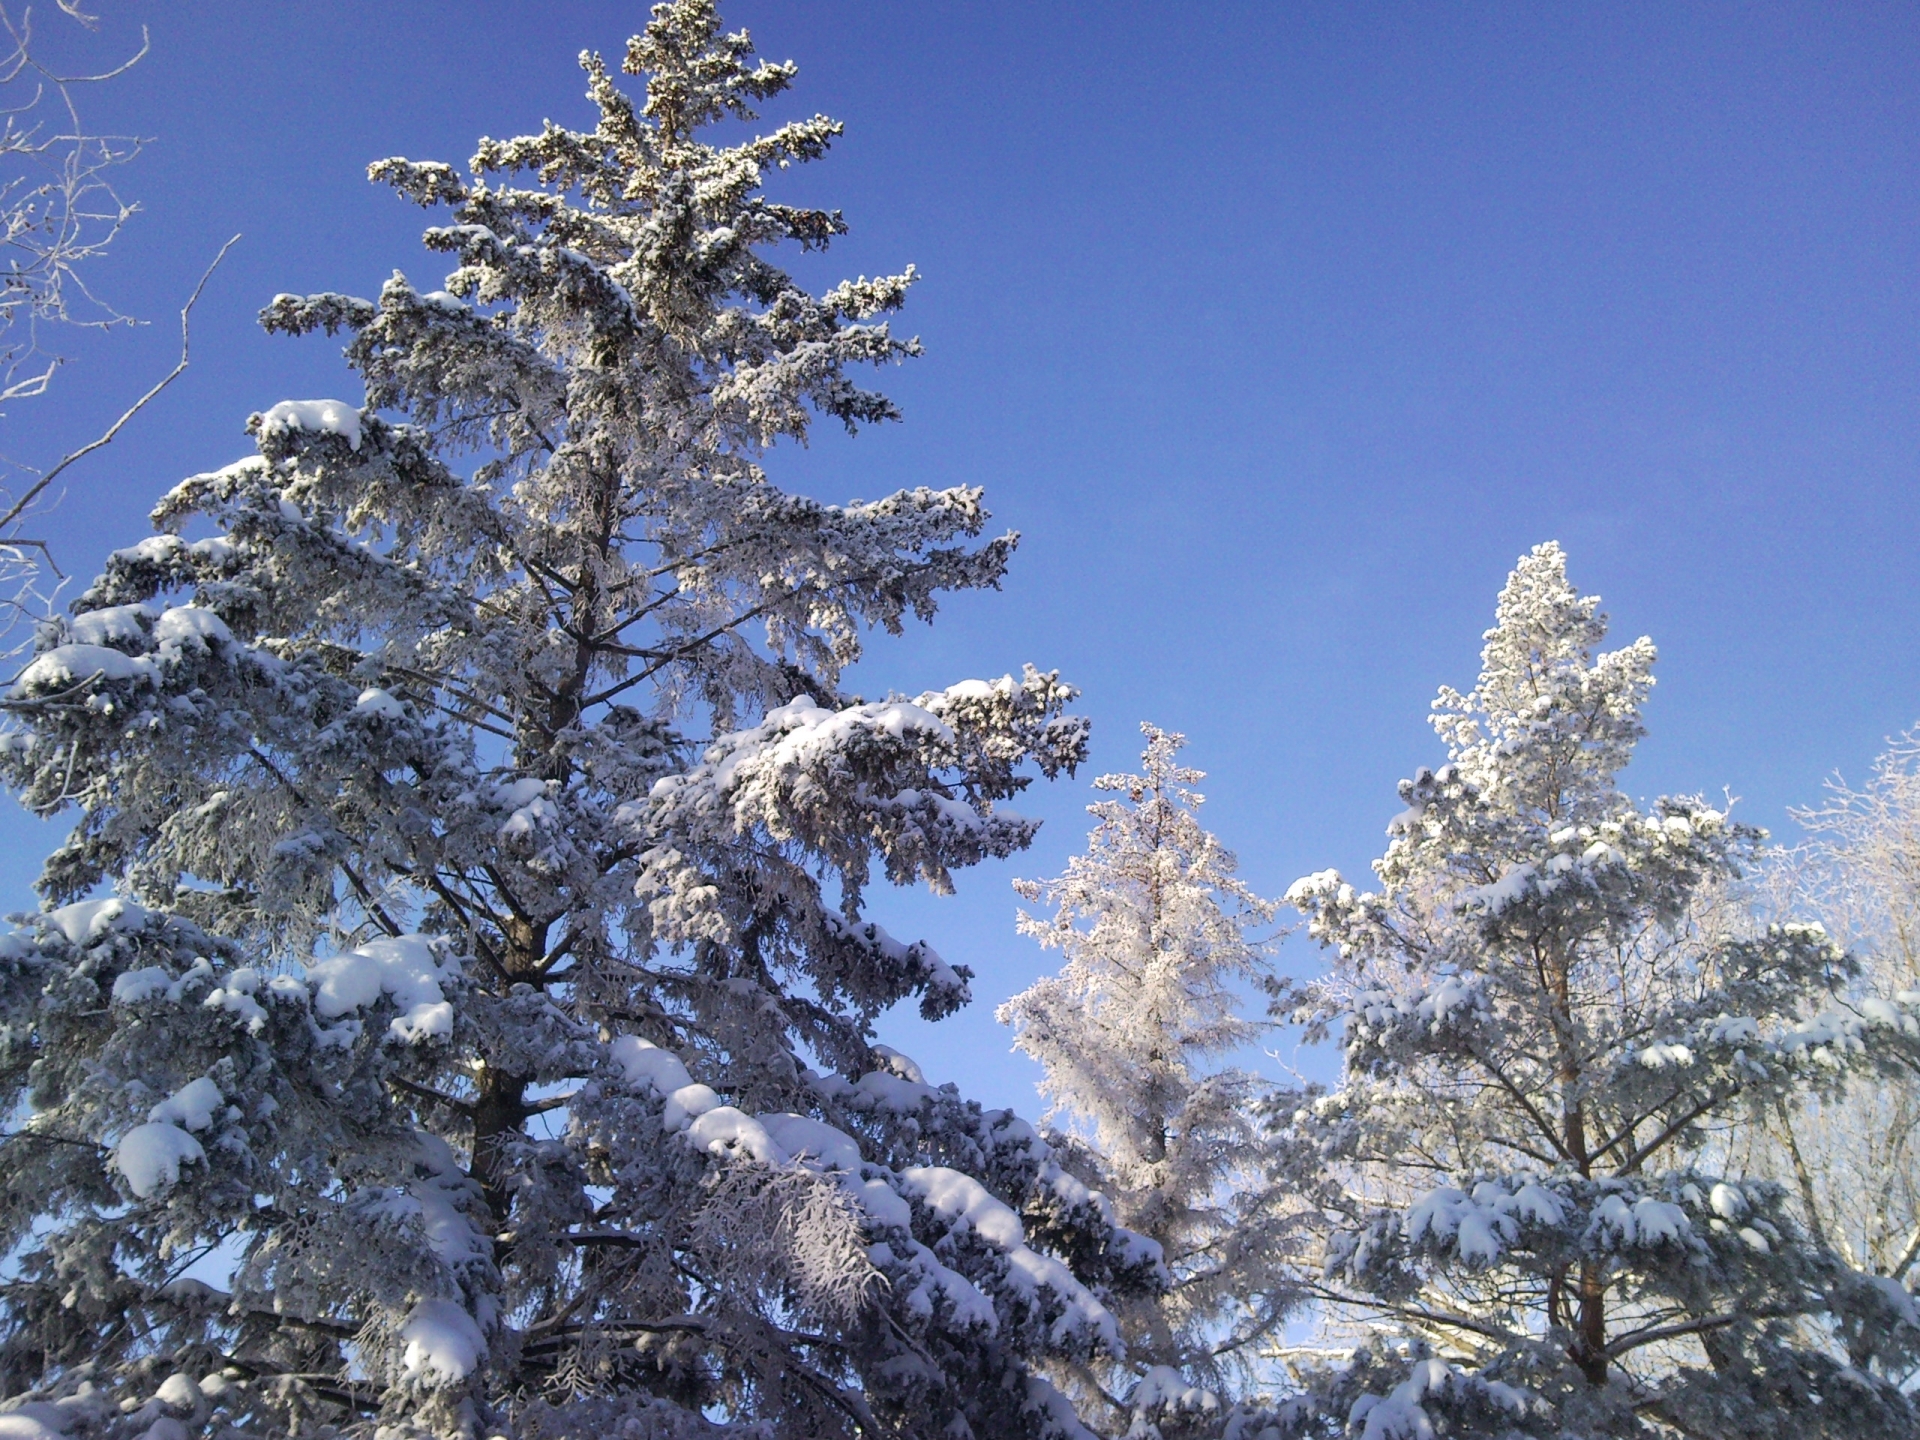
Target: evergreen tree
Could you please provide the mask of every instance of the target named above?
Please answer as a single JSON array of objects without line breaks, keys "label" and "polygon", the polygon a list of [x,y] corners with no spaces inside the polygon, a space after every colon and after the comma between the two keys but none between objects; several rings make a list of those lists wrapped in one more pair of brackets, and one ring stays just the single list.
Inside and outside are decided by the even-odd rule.
[{"label": "evergreen tree", "polygon": [[940,592],[997,585],[1016,537],[985,540],[979,490],[910,488],[877,501],[829,505],[778,490],[759,458],[820,414],[854,429],[896,414],[849,372],[918,353],[887,329],[912,272],[806,293],[767,257],[780,242],[816,250],[843,231],[839,215],[765,199],[763,173],[820,157],[840,127],[818,116],[721,148],[702,137],[788,87],[793,67],[759,62],[705,0],[672,0],[627,47],[624,70],[647,80],[636,105],[594,54],[583,57],[598,125],[480,144],[469,170],[393,158],[370,174],[449,218],[425,234],[457,267],[430,293],[395,275],[377,299],[280,295],[262,316],[270,331],[343,333],[367,403],[283,402],[248,422],[258,454],[179,484],[40,646],[10,693],[5,773],[37,814],[80,813],[40,880],[47,908],[0,944],[0,1075],[17,1130],[6,1142],[0,1377],[7,1435],[516,1435],[1069,1436],[1082,1429],[1033,1364],[1122,1350],[1105,1296],[1157,1283],[1158,1261],[1015,1115],[970,1104],[873,1040],[873,1017],[907,998],[935,1019],[967,1001],[967,972],[864,917],[870,879],[948,887],[952,869],[1027,846],[1036,828],[1001,802],[1083,758],[1086,730],[1058,677],[1038,672],[868,703],[837,688],[866,628],[931,618]]},{"label": "evergreen tree", "polygon": [[1810,1093],[1836,1096],[1849,1075],[1911,1067],[1920,1051],[1919,994],[1863,999],[1845,990],[1858,966],[1816,926],[1787,924],[1741,939],[1702,925],[1696,902],[1752,863],[1762,835],[1695,797],[1636,807],[1615,786],[1639,739],[1655,649],[1645,640],[1599,655],[1606,619],[1568,584],[1561,550],[1545,544],[1522,559],[1502,594],[1474,691],[1441,690],[1434,719],[1450,763],[1409,780],[1370,894],[1328,872],[1299,881],[1289,894],[1333,957],[1332,973],[1303,996],[1302,1016],[1320,1033],[1344,1026],[1344,1078],[1333,1094],[1299,1096],[1281,1111],[1277,1139],[1327,1227],[1322,1299],[1332,1313],[1401,1330],[1399,1344],[1380,1339],[1288,1423],[1296,1433],[1420,1436],[1888,1436],[1920,1433],[1913,1405],[1888,1378],[1906,1374],[1920,1345],[1920,1313],[1898,1283],[1853,1271],[1795,1221],[1782,1188],[1711,1168],[1728,1125]]},{"label": "evergreen tree", "polygon": [[1260,1346],[1284,1319],[1292,1291],[1281,1279],[1295,1206],[1268,1173],[1255,1110],[1264,1088],[1257,1075],[1216,1062],[1254,1042],[1266,1026],[1244,1014],[1242,988],[1271,983],[1270,946],[1250,933],[1271,922],[1276,908],[1236,878],[1236,858],[1198,822],[1200,772],[1178,763],[1186,737],[1145,724],[1141,774],[1105,774],[1093,786],[1115,796],[1087,807],[1098,823],[1063,875],[1049,882],[1016,882],[1024,899],[1047,902],[1051,915],[1020,914],[1020,931],[1065,957],[1063,968],[1002,1005],[997,1014],[1014,1029],[1017,1046],[1045,1066],[1042,1088],[1069,1134],[1054,1141],[1075,1171],[1111,1199],[1120,1223],[1160,1244],[1171,1277],[1167,1291],[1120,1308],[1129,1362],[1081,1374],[1081,1388],[1111,1410],[1134,1409],[1144,1427],[1168,1410],[1209,1412],[1223,1403],[1216,1391],[1254,1371]]}]

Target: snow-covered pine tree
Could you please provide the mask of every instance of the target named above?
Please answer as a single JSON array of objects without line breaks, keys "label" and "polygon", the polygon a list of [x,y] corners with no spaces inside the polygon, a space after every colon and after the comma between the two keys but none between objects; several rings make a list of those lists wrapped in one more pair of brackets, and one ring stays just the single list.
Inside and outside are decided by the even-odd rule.
[{"label": "snow-covered pine tree", "polygon": [[1145,723],[1142,773],[1102,775],[1093,786],[1114,796],[1087,807],[1097,821],[1084,854],[1071,857],[1064,875],[1047,882],[1016,882],[1026,901],[1045,901],[1052,914],[1020,914],[1019,930],[1065,958],[1063,968],[1002,1005],[997,1015],[1015,1032],[1016,1045],[1046,1067],[1042,1087],[1066,1133],[1050,1138],[1070,1168],[1110,1198],[1121,1224],[1161,1245],[1171,1280],[1166,1292],[1117,1306],[1128,1347],[1127,1361],[1079,1366],[1081,1401],[1112,1418],[1133,1409],[1144,1428],[1167,1412],[1215,1412],[1257,1367],[1261,1342],[1273,1338],[1295,1292],[1284,1276],[1298,1208],[1269,1172],[1255,1108],[1266,1087],[1257,1075],[1219,1061],[1257,1040],[1266,1023],[1245,1015],[1245,999],[1272,979],[1270,946],[1259,934],[1277,910],[1237,879],[1235,856],[1198,822],[1200,771],[1179,764],[1185,737]]},{"label": "snow-covered pine tree", "polygon": [[1450,763],[1409,780],[1370,894],[1327,872],[1298,882],[1289,894],[1333,956],[1332,972],[1304,997],[1303,1017],[1321,1032],[1344,1026],[1344,1072],[1337,1091],[1292,1102],[1276,1135],[1329,1231],[1321,1298],[1332,1312],[1394,1329],[1289,1422],[1294,1433],[1429,1436],[1871,1437],[1920,1434],[1914,1406],[1887,1377],[1908,1374],[1920,1337],[1913,1298],[1893,1281],[1855,1272],[1794,1222],[1781,1187],[1714,1172],[1715,1140],[1749,1111],[1813,1091],[1835,1095],[1847,1074],[1913,1064],[1920,1050],[1919,994],[1861,999],[1843,988],[1857,966],[1818,927],[1787,924],[1741,939],[1701,927],[1695,901],[1753,861],[1762,834],[1695,797],[1635,806],[1615,785],[1640,736],[1655,650],[1646,639],[1600,655],[1606,619],[1568,584],[1561,549],[1544,544],[1522,559],[1503,591],[1474,691],[1441,690],[1433,716]]},{"label": "snow-covered pine tree", "polygon": [[344,333],[367,403],[282,402],[248,422],[259,453],[178,485],[155,510],[156,535],[118,552],[10,689],[5,773],[37,813],[80,812],[40,880],[48,909],[0,943],[6,1251],[0,1360],[8,1436],[516,1435],[1071,1436],[1081,1427],[1033,1365],[1120,1349],[1106,1294],[1158,1283],[1158,1262],[1011,1112],[984,1112],[872,1040],[874,1016],[909,997],[936,1018],[967,1000],[967,972],[863,916],[870,879],[947,887],[952,869],[1027,846],[1036,828],[1001,803],[1083,758],[1086,728],[1057,677],[1039,672],[866,703],[837,689],[865,628],[931,617],[940,591],[996,585],[1015,537],[972,543],[987,519],[978,489],[910,490],[831,506],[778,490],[758,457],[820,414],[854,428],[896,413],[848,372],[917,353],[886,328],[912,273],[804,292],[767,257],[775,244],[827,245],[840,217],[763,198],[763,172],[819,157],[840,127],[818,116],[721,148],[704,137],[790,84],[701,0],[673,0],[627,48],[624,70],[647,80],[637,105],[586,55],[597,126],[481,143],[466,176],[443,164],[382,160],[371,175],[450,218],[425,235],[457,265],[439,292],[391,279],[377,299],[279,296],[262,317],[271,331]]}]

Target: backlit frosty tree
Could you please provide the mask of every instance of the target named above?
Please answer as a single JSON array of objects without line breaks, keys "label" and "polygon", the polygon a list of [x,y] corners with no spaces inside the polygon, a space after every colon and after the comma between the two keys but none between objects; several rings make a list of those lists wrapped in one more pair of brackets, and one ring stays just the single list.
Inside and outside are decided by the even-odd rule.
[{"label": "backlit frosty tree", "polygon": [[1064,1145],[1069,1165],[1111,1198],[1122,1224],[1160,1244],[1172,1280],[1166,1292],[1118,1308],[1129,1346],[1128,1363],[1082,1375],[1086,1401],[1151,1424],[1166,1411],[1212,1411],[1227,1401],[1218,1391],[1253,1371],[1295,1296],[1285,1276],[1295,1207],[1269,1174],[1255,1110],[1264,1088],[1258,1076],[1219,1061],[1254,1042],[1265,1026],[1244,1014],[1245,994],[1272,977],[1270,949],[1259,935],[1276,911],[1238,879],[1236,858],[1198,822],[1200,772],[1178,762],[1186,737],[1143,724],[1142,773],[1102,775],[1094,786],[1113,795],[1088,807],[1097,822],[1086,848],[1055,881],[1019,883],[1024,899],[1048,903],[1051,915],[1021,915],[1020,930],[1065,957],[1064,967],[1001,1006],[998,1018],[1015,1028],[1016,1044],[1046,1067],[1042,1086],[1057,1118],[1082,1131]]},{"label": "backlit frosty tree", "polygon": [[1031,1364],[1120,1349],[1104,1295],[1158,1283],[1158,1259],[1009,1112],[983,1112],[872,1041],[871,1018],[908,997],[935,1018],[967,1000],[966,972],[863,918],[870,879],[947,887],[951,869],[1025,847],[1035,826],[1004,807],[1029,775],[1073,768],[1086,744],[1066,686],[1042,672],[865,704],[837,688],[866,628],[931,617],[940,591],[997,584],[1014,537],[985,540],[979,491],[910,489],[874,502],[830,506],[776,489],[756,460],[821,414],[852,428],[896,413],[848,371],[916,353],[880,319],[901,303],[911,272],[807,294],[765,257],[781,241],[818,249],[843,229],[837,215],[764,199],[762,173],[820,156],[840,127],[816,117],[719,149],[702,134],[788,87],[792,66],[759,63],[704,0],[675,0],[627,48],[640,103],[585,57],[598,126],[481,143],[469,170],[393,159],[371,168],[407,198],[451,211],[425,242],[455,257],[444,291],[392,279],[377,299],[279,296],[263,316],[272,331],[344,333],[368,403],[282,402],[249,422],[259,453],[179,485],[154,512],[159,534],[118,553],[13,686],[6,772],[30,807],[81,816],[40,882],[51,908],[0,946],[0,1070],[19,1131],[5,1143],[5,1434],[705,1435],[1069,1435],[1078,1424]]},{"label": "backlit frosty tree", "polygon": [[[1895,1077],[1859,1076],[1841,1102],[1777,1106],[1765,1125],[1742,1134],[1739,1158],[1772,1174],[1789,1187],[1807,1223],[1857,1266],[1909,1283],[1920,1274],[1920,1072]],[[1853,982],[1863,995],[1920,989],[1920,730],[1896,738],[1859,789],[1833,779],[1825,804],[1793,813],[1808,840],[1779,859],[1771,877],[1783,901],[1820,917],[1825,927],[1860,957],[1863,973]]]},{"label": "backlit frosty tree", "polygon": [[1655,652],[1647,640],[1598,655],[1605,619],[1567,583],[1562,552],[1549,544],[1524,557],[1502,593],[1474,692],[1441,691],[1433,717],[1451,763],[1409,781],[1371,894],[1329,872],[1300,881],[1289,893],[1335,958],[1331,976],[1305,996],[1304,1015],[1322,1031],[1343,1026],[1346,1064],[1338,1090],[1289,1105],[1277,1138],[1329,1229],[1321,1296],[1332,1312],[1403,1331],[1401,1344],[1378,1343],[1291,1422],[1298,1433],[1416,1436],[1875,1436],[1916,1434],[1915,1410],[1887,1377],[1907,1374],[1920,1342],[1920,1314],[1898,1283],[1853,1271],[1792,1220],[1782,1188],[1712,1171],[1713,1138],[1750,1111],[1811,1092],[1835,1095],[1848,1074],[1909,1065],[1920,1051],[1919,994],[1867,999],[1844,988],[1858,967],[1816,927],[1785,925],[1742,940],[1701,928],[1694,906],[1713,884],[1749,864],[1761,835],[1694,797],[1636,807],[1615,786],[1637,740]]}]

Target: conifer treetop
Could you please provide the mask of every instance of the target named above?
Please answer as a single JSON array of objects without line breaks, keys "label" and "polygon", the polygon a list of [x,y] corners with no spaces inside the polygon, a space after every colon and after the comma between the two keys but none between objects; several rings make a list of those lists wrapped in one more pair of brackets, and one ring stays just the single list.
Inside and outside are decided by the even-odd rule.
[{"label": "conifer treetop", "polygon": [[[767,171],[820,158],[842,127],[820,115],[723,147],[702,132],[787,88],[794,67],[754,62],[746,34],[723,34],[710,4],[676,0],[629,46],[625,69],[647,77],[646,103],[635,108],[595,53],[582,56],[600,122],[587,132],[548,123],[539,134],[479,144],[466,177],[442,162],[383,159],[369,173],[421,205],[452,211],[424,240],[457,260],[442,289],[423,294],[397,274],[374,303],[338,294],[278,297],[262,317],[270,330],[348,332],[347,358],[365,382],[369,409],[402,413],[445,453],[479,452],[496,519],[482,534],[436,533],[418,561],[483,583],[490,609],[543,619],[587,655],[585,677],[566,677],[582,707],[637,693],[707,702],[725,719],[833,685],[872,624],[897,634],[906,616],[931,619],[939,590],[998,585],[1017,537],[1008,534],[969,548],[987,520],[978,487],[909,488],[877,501],[831,506],[780,492],[760,467],[762,452],[781,438],[806,439],[815,412],[855,429],[899,417],[893,402],[849,373],[919,355],[918,341],[894,337],[884,316],[901,306],[914,272],[848,281],[814,297],[766,253],[785,241],[820,249],[846,230],[839,213],[779,204],[760,193]],[[581,663],[563,651],[541,667]]]},{"label": "conifer treetop", "polygon": [[1644,636],[1618,651],[1596,654],[1608,630],[1598,597],[1580,596],[1567,579],[1565,554],[1557,543],[1546,541],[1521,558],[1498,597],[1495,626],[1485,633],[1480,680],[1468,695],[1442,686],[1431,718],[1455,768],[1478,783],[1511,787],[1505,806],[1536,823],[1579,823],[1571,808],[1607,794],[1645,730],[1639,714],[1654,684],[1655,646]]},{"label": "conifer treetop", "polygon": [[1360,892],[1331,870],[1296,882],[1287,896],[1334,958],[1330,973],[1297,994],[1292,1014],[1317,1035],[1340,1034],[1344,1061],[1339,1087],[1276,1101],[1274,1138],[1301,1192],[1319,1207],[1325,1277],[1313,1287],[1332,1313],[1402,1334],[1397,1350],[1382,1337],[1329,1392],[1373,1434],[1580,1435],[1912,1434],[1919,1421],[1898,1387],[1920,1345],[1920,1312],[1902,1286],[1854,1271],[1802,1226],[1781,1187],[1729,1170],[1723,1136],[1755,1108],[1836,1093],[1848,1074],[1903,1073],[1920,1064],[1920,993],[1865,997],[1847,987],[1859,968],[1817,925],[1729,926],[1723,896],[1755,862],[1763,835],[1695,796],[1636,804],[1615,785],[1640,736],[1654,650],[1646,640],[1603,654],[1604,617],[1569,585],[1557,545],[1523,556],[1504,589],[1474,691],[1442,690],[1434,709],[1451,763],[1403,782],[1374,892]]},{"label": "conifer treetop", "polygon": [[[1155,1125],[1154,1109],[1139,1110],[1121,1072],[1139,1068],[1186,1072],[1193,1062],[1226,1054],[1252,1041],[1262,1025],[1243,1016],[1232,984],[1266,973],[1267,949],[1245,932],[1270,920],[1277,906],[1255,895],[1237,876],[1237,859],[1196,818],[1205,797],[1192,790],[1206,775],[1177,761],[1187,737],[1143,722],[1142,773],[1110,773],[1094,779],[1094,789],[1125,797],[1087,806],[1096,821],[1084,854],[1071,857],[1062,876],[1049,881],[1015,881],[1021,897],[1053,906],[1051,917],[1021,911],[1018,930],[1066,958],[1062,972],[1002,1006],[1001,1019],[1016,1026],[1017,1043],[1050,1065],[1042,1086],[1060,1114],[1076,1112],[1097,1123],[1096,1144],[1119,1163],[1148,1160],[1164,1143],[1137,1130]],[[1070,994],[1094,1030],[1071,1062],[1049,1043],[1044,1015]]]}]

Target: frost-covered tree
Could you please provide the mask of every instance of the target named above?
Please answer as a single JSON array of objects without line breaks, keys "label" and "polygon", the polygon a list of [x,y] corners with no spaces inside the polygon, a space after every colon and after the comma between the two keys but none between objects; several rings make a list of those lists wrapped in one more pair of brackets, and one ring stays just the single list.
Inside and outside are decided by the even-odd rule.
[{"label": "frost-covered tree", "polygon": [[[1920,1266],[1920,1074],[1858,1077],[1837,1101],[1811,1097],[1792,1105],[1782,1104],[1743,1134],[1735,1152],[1743,1162],[1773,1175],[1788,1186],[1809,1226],[1857,1267],[1910,1284]],[[1818,917],[1827,930],[1859,957],[1862,970],[1851,986],[1861,997],[1920,990],[1920,730],[1894,739],[1863,786],[1833,780],[1825,803],[1793,814],[1806,836],[1803,844],[1781,855],[1768,877],[1773,900]]]},{"label": "frost-covered tree", "polygon": [[1073,1169],[1111,1199],[1121,1224],[1159,1243],[1171,1278],[1167,1291],[1118,1307],[1129,1350],[1126,1362],[1080,1372],[1087,1399],[1118,1414],[1220,1405],[1222,1390],[1256,1370],[1262,1342],[1271,1340],[1294,1295],[1283,1274],[1298,1207],[1269,1172],[1255,1108],[1266,1088],[1257,1075],[1220,1061],[1256,1041],[1266,1024],[1245,1014],[1245,1001],[1272,980],[1270,945],[1260,934],[1277,909],[1238,880],[1236,857],[1199,823],[1201,772],[1178,763],[1185,737],[1145,723],[1142,773],[1102,775],[1093,786],[1114,796],[1087,807],[1097,821],[1084,854],[1071,857],[1064,875],[1047,882],[1016,882],[1025,900],[1045,903],[1052,913],[1020,915],[1019,930],[1064,957],[1064,966],[999,1008],[1019,1047],[1045,1067],[1041,1085],[1066,1133],[1054,1141]]},{"label": "frost-covered tree", "polygon": [[1523,558],[1502,593],[1474,691],[1441,690],[1433,717],[1450,762],[1408,782],[1370,893],[1329,872],[1298,881],[1289,894],[1332,955],[1332,973],[1302,996],[1302,1017],[1320,1032],[1343,1029],[1345,1067],[1337,1090],[1291,1101],[1275,1136],[1327,1229],[1320,1297],[1331,1313],[1391,1329],[1288,1423],[1296,1433],[1420,1436],[1884,1436],[1920,1434],[1914,1407],[1889,1378],[1906,1374],[1920,1344],[1920,1314],[1900,1284],[1853,1270],[1795,1220],[1783,1188],[1714,1169],[1727,1127],[1784,1100],[1838,1094],[1847,1076],[1909,1067],[1920,1050],[1919,996],[1863,997],[1845,989],[1858,965],[1814,925],[1782,924],[1742,939],[1705,924],[1696,903],[1753,862],[1760,834],[1695,797],[1636,806],[1616,786],[1641,730],[1655,650],[1646,639],[1600,654],[1606,619],[1569,585],[1559,547],[1545,544]]},{"label": "frost-covered tree", "polygon": [[719,148],[705,137],[790,84],[701,0],[673,0],[626,49],[645,96],[630,101],[597,55],[583,57],[598,124],[481,144],[469,168],[386,159],[371,174],[447,217],[425,239],[455,263],[440,291],[395,276],[376,299],[281,295],[263,315],[270,331],[343,333],[367,402],[284,401],[248,422],[258,453],[178,485],[155,510],[157,533],[116,553],[11,687],[5,773],[36,813],[77,809],[79,823],[42,872],[46,908],[0,944],[0,1072],[14,1132],[5,1142],[0,1354],[6,1434],[593,1436],[1079,1435],[1071,1410],[1033,1367],[1121,1350],[1107,1296],[1158,1283],[1159,1263],[1011,1112],[981,1110],[872,1040],[874,1016],[905,1000],[936,1019],[967,1000],[967,972],[866,918],[871,880],[948,887],[952,869],[1023,848],[1036,828],[1001,802],[1082,759],[1086,732],[1058,678],[1038,672],[869,702],[838,689],[865,630],[932,616],[940,592],[997,584],[1015,537],[977,541],[986,518],[978,489],[907,489],[875,501],[828,505],[777,489],[760,456],[822,415],[853,429],[896,413],[851,371],[916,353],[886,327],[912,273],[805,292],[768,258],[774,245],[826,246],[841,218],[763,197],[763,173],[821,156],[840,127],[816,116]]}]

